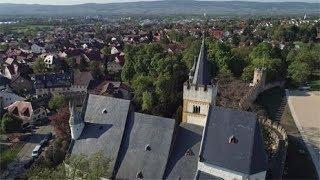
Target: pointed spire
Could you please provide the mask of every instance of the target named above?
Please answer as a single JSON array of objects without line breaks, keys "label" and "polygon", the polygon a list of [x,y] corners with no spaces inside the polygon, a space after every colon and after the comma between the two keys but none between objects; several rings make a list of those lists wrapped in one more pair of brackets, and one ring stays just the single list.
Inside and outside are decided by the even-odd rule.
[{"label": "pointed spire", "polygon": [[194,75],[192,84],[205,85],[211,84],[210,83],[208,71],[207,52],[207,48],[205,44],[205,39],[203,34],[203,37],[202,42],[198,58]]}]

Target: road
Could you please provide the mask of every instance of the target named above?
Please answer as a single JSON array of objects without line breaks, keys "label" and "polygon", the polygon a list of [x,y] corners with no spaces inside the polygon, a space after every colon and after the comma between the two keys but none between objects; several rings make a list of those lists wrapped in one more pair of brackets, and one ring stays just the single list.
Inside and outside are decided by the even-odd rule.
[{"label": "road", "polygon": [[309,152],[311,156],[317,172],[318,176],[320,175],[320,117],[320,96],[319,92],[315,91],[311,92],[297,91],[286,90],[286,93],[288,101],[289,107],[296,125],[298,128],[307,146]]},{"label": "road", "polygon": [[24,160],[28,160],[31,158],[31,154],[36,145],[40,143],[40,141],[44,139],[47,133],[52,132],[51,126],[49,125],[47,126],[40,126],[33,135],[32,134],[30,138],[18,154],[19,159],[23,161]]},{"label": "road", "polygon": [[38,127],[33,134],[30,134],[30,138],[27,138],[26,141],[25,145],[23,146],[18,154],[17,158],[11,163],[8,166],[8,173],[6,173],[5,177],[1,177],[1,178],[10,179],[14,179],[21,176],[25,171],[24,164],[30,160],[32,152],[36,145],[43,139],[44,139],[45,135],[52,131],[52,127],[49,125],[45,125],[47,126],[42,126]]}]

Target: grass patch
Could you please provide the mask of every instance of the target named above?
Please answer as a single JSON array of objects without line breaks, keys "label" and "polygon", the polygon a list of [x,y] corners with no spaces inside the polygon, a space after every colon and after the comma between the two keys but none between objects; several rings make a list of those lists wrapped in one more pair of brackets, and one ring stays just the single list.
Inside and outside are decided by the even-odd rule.
[{"label": "grass patch", "polygon": [[17,148],[12,148],[6,145],[0,144],[0,169],[2,170],[7,168],[8,164],[9,164],[16,158],[19,151],[19,149]]}]

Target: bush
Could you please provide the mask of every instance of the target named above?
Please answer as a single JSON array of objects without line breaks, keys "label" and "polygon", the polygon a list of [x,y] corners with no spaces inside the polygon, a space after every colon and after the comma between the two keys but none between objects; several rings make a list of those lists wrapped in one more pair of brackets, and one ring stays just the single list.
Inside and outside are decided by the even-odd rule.
[{"label": "bush", "polygon": [[63,107],[65,103],[65,99],[60,95],[55,94],[50,100],[48,105],[49,107],[49,109],[53,110],[57,110],[58,108]]},{"label": "bush", "polygon": [[6,168],[10,162],[11,163],[14,160],[17,155],[19,151],[16,149],[6,149],[8,150],[1,151],[0,156],[1,157],[0,160],[0,169],[2,169],[2,170]]},{"label": "bush", "polygon": [[11,114],[9,113],[5,113],[2,118],[1,121],[1,129],[5,132],[7,133],[16,131],[20,129],[21,128],[22,120],[19,119],[15,117]]}]

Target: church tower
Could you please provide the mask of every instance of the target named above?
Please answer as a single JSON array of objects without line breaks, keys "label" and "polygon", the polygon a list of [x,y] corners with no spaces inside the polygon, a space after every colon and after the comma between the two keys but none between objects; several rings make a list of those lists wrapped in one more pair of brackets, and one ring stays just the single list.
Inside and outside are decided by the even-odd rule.
[{"label": "church tower", "polygon": [[206,122],[210,107],[210,106],[215,105],[216,98],[217,94],[217,88],[211,81],[209,76],[207,54],[207,49],[204,38],[203,38],[198,58],[194,63],[194,65],[190,72],[189,76],[189,80],[184,83],[183,90],[183,103],[182,122],[200,125],[200,126],[204,126]]},{"label": "church tower", "polygon": [[70,113],[69,124],[71,132],[71,137],[73,140],[77,140],[80,136],[82,131],[84,128],[85,124],[80,112],[77,112],[75,109],[74,101],[70,101],[69,104],[69,109]]}]

